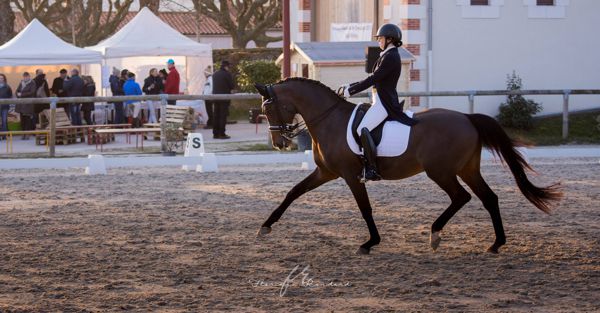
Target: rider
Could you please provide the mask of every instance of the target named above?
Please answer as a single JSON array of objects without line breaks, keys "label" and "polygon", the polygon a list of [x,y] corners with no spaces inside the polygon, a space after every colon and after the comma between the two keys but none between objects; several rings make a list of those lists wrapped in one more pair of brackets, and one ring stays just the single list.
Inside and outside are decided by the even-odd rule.
[{"label": "rider", "polygon": [[396,88],[401,72],[401,59],[397,48],[402,45],[402,34],[400,28],[394,24],[384,24],[378,30],[376,37],[382,51],[374,66],[372,74],[362,81],[341,86],[337,91],[341,96],[346,97],[360,92],[373,85],[373,103],[370,109],[366,113],[357,130],[362,145],[365,164],[364,180],[380,180],[381,176],[377,173],[376,156],[376,147],[370,133],[375,128],[387,119],[397,121],[410,126],[415,125],[418,121],[409,117],[403,112],[403,108],[398,99]]}]

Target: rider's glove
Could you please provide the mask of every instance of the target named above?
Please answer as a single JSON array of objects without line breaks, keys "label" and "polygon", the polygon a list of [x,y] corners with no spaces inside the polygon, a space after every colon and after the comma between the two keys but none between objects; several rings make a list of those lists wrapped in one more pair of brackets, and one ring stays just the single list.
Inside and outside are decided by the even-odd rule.
[{"label": "rider's glove", "polygon": [[350,96],[349,89],[350,85],[349,84],[345,84],[345,85],[340,86],[337,91],[338,95],[345,98],[349,98]]}]

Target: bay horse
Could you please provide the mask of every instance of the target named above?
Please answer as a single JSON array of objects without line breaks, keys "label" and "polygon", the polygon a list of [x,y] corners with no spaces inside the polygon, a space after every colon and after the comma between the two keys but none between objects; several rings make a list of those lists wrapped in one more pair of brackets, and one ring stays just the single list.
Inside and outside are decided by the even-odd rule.
[{"label": "bay horse", "polygon": [[[482,146],[489,149],[508,165],[522,194],[535,206],[544,212],[549,213],[551,202],[561,200],[560,184],[554,184],[547,187],[539,187],[530,182],[525,171],[533,169],[515,148],[523,144],[510,138],[494,118],[481,114],[465,114],[455,111],[437,108],[415,114],[418,124],[412,127],[406,152],[397,157],[378,157],[377,162],[380,174],[384,180],[396,180],[406,178],[423,172],[449,195],[451,203],[431,226],[430,245],[435,252],[441,241],[440,232],[451,218],[471,199],[470,193],[465,190],[458,181],[459,176],[482,202],[491,217],[495,233],[495,241],[487,250],[495,254],[506,242],[497,196],[483,179],[480,168]],[[263,236],[271,232],[271,226],[276,222],[295,199],[329,181],[342,178],[349,187],[368,227],[370,238],[358,248],[357,254],[369,254],[372,247],[380,243],[380,237],[372,215],[372,209],[365,185],[359,181],[363,166],[361,158],[351,151],[346,140],[347,125],[355,106],[318,81],[293,77],[268,86],[256,84],[256,88],[263,97],[263,111],[267,117],[274,147],[280,149],[288,147],[298,124],[292,124],[295,114],[301,115],[313,140],[313,150],[316,169],[288,192],[284,200],[272,213],[260,228],[257,236]]]}]

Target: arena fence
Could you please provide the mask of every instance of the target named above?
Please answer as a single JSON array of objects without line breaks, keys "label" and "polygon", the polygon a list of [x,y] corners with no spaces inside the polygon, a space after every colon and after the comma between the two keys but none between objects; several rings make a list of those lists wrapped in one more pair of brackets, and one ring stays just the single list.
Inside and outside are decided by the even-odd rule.
[{"label": "arena fence", "polygon": [[[49,157],[55,157],[56,121],[55,119],[57,103],[114,102],[122,102],[130,100],[137,101],[144,101],[148,100],[157,101],[161,101],[161,113],[166,111],[167,101],[172,100],[254,100],[261,99],[260,94],[241,93],[239,94],[205,95],[168,95],[164,94],[158,95],[130,96],[94,97],[76,97],[60,98],[56,97],[42,98],[12,99],[0,99],[0,104],[50,104],[51,113],[49,123]],[[570,95],[600,95],[600,89],[564,89],[562,90],[516,90],[512,91],[502,90],[446,91],[420,92],[400,92],[399,97],[415,97],[462,96],[468,98],[469,106],[469,113],[474,113],[475,101],[475,96],[497,96],[520,95],[563,95],[562,126],[562,136],[564,140],[568,137],[569,119],[569,99]],[[166,120],[161,118],[161,150],[166,151]],[[364,93],[353,96],[359,98],[364,98],[369,96]]]}]

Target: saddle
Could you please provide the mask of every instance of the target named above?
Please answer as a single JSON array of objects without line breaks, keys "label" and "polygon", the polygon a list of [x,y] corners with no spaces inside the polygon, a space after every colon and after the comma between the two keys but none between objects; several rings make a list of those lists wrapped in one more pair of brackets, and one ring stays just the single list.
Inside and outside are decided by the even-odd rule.
[{"label": "saddle", "polygon": [[[372,106],[368,103],[359,104],[353,121],[351,125],[353,137],[357,144],[362,147],[361,141],[359,136],[357,130],[366,113]],[[383,134],[383,127],[388,118],[387,118],[382,122],[370,132],[371,136],[374,141],[377,147],[381,142]]]}]

